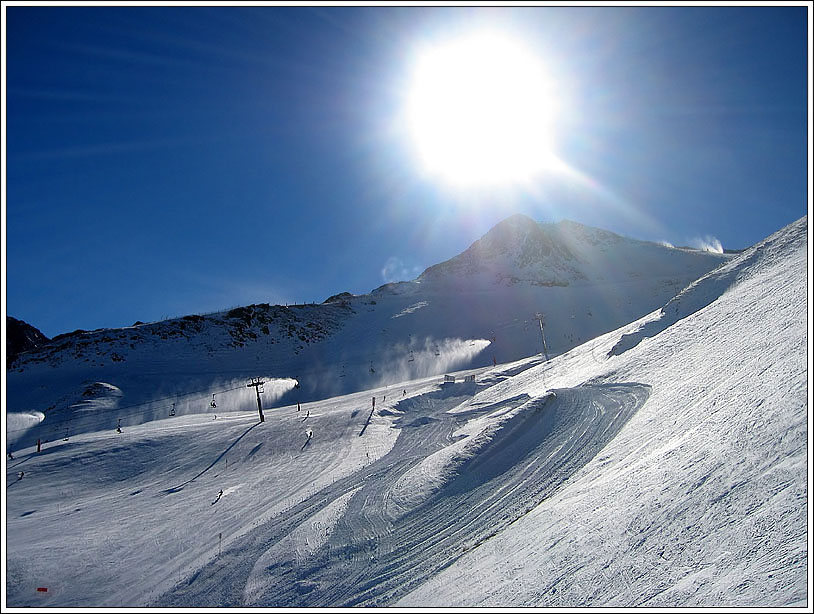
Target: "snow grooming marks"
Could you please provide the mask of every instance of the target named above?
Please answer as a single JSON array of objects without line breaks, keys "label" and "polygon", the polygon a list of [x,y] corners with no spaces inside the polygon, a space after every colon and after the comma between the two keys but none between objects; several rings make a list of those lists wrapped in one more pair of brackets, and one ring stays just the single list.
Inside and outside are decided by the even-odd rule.
[{"label": "snow grooming marks", "polygon": [[[392,603],[531,510],[595,457],[649,397],[650,386],[634,383],[588,384],[532,399],[516,398],[510,410],[502,403],[465,412],[450,413],[463,399],[443,389],[398,404],[412,428],[403,428],[391,452],[358,473],[328,486],[276,523],[264,523],[223,553],[231,563],[209,563],[196,574],[196,581],[176,588],[157,600],[160,605],[232,606],[257,605],[280,607],[317,607],[380,606]],[[431,484],[425,502],[411,501],[413,507],[394,521],[388,512],[388,499],[394,495],[392,486],[421,460],[448,445],[463,421],[474,417],[483,428],[459,449],[452,462],[446,463],[441,484]],[[293,532],[340,499],[346,508],[324,543],[298,549],[294,560],[282,544]],[[213,586],[219,592],[216,603],[209,598]],[[347,500],[341,498],[353,491]]]},{"label": "snow grooming marks", "polygon": [[[462,475],[462,470],[468,462],[476,462],[479,452],[490,458],[494,456],[489,450],[489,443],[500,444],[494,440],[511,438],[518,427],[534,427],[528,424],[528,419],[538,412],[556,396],[552,391],[531,401],[526,394],[508,400],[479,407],[480,412],[489,411],[489,418],[499,418],[471,436],[458,431],[460,439],[429,456],[403,474],[392,487],[386,502],[386,513],[392,520],[396,520],[423,504]],[[436,418],[422,417],[404,425],[406,429],[418,424],[422,425]],[[515,448],[513,455],[520,459],[529,451]],[[509,468],[502,463],[503,471],[497,470],[496,476]],[[541,434],[538,430],[532,436],[538,440]],[[528,411],[534,405],[536,412]],[[514,445],[522,443],[515,440]]]},{"label": "snow grooming marks", "polygon": [[[346,523],[356,539],[346,539],[344,551],[353,563],[323,568],[329,581],[320,583],[324,592],[285,603],[289,605],[378,606],[388,604],[451,563],[469,549],[476,546],[521,516],[548,496],[596,455],[614,436],[649,396],[650,387],[642,384],[607,384],[555,390],[556,397],[532,399],[511,412],[496,427],[488,427],[448,475],[447,484],[426,502],[394,523],[386,522],[386,509],[369,509],[377,502],[374,495],[363,498],[365,487],[355,500],[364,500],[364,517],[351,517],[355,502],[340,525]],[[380,489],[394,479],[388,475],[383,484],[373,486]],[[486,469],[491,464],[499,464],[496,469]],[[393,450],[398,453],[400,439]]]},{"label": "snow grooming marks", "polygon": [[576,388],[555,390],[554,394],[532,399],[507,414],[499,423],[486,428],[471,440],[462,440],[459,452],[444,469],[441,489],[433,484],[434,493],[421,505],[401,518],[395,526],[391,556],[377,562],[380,569],[366,575],[367,581],[353,598],[343,601],[341,605],[392,605],[395,600],[522,516],[553,493],[599,453],[649,397],[650,387],[643,383],[585,384]]},{"label": "snow grooming marks", "polygon": [[261,605],[258,601],[270,583],[274,582],[273,576],[275,568],[283,561],[293,561],[294,566],[300,566],[303,561],[317,552],[327,541],[337,522],[345,512],[350,498],[355,494],[357,488],[336,499],[304,522],[263,554],[256,562],[244,589],[244,606]]}]

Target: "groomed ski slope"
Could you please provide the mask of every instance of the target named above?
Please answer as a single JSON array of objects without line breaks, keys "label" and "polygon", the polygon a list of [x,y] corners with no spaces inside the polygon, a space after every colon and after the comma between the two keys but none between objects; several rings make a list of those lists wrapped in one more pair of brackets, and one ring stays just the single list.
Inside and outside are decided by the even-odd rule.
[{"label": "groomed ski slope", "polygon": [[727,263],[676,298],[672,305],[700,305],[665,327],[670,307],[543,363],[539,357],[472,371],[476,383],[445,383],[437,376],[336,398],[274,409],[260,425],[255,411],[183,415],[124,428],[120,434],[110,428],[48,443],[39,454],[29,446],[7,461],[7,603],[9,607],[260,606],[775,606],[807,604],[806,255],[807,219],[803,219]]},{"label": "groomed ski slope", "polygon": [[710,304],[616,357],[612,352],[622,333],[635,334],[660,319],[658,312],[623,330],[611,333],[490,389],[488,397],[516,394],[540,395],[548,388],[577,386],[585,382],[640,381],[651,386],[650,398],[600,454],[561,489],[522,518],[394,605],[497,606],[808,607],[808,602],[807,349],[807,218],[803,218],[719,268],[676,299]]}]

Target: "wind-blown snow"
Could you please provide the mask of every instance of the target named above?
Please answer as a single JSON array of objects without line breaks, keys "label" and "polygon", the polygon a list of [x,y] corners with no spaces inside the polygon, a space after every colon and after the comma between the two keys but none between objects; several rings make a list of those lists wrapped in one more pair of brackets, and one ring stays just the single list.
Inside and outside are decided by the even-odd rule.
[{"label": "wind-blown snow", "polygon": [[[30,439],[21,439],[7,470],[7,605],[60,607],[387,606],[411,607],[510,606],[776,607],[808,604],[806,217],[704,276],[661,308],[630,324],[579,344],[544,363],[539,355],[493,366],[492,355],[504,345],[483,336],[488,364],[466,367],[451,384],[434,372],[418,379],[381,379],[379,388],[267,409],[265,422],[259,423],[254,393],[241,378],[220,374],[225,386],[234,381],[237,407],[222,393],[217,410],[203,406],[193,411],[134,421],[117,433],[110,415],[159,391],[139,388],[139,378],[97,379],[68,391],[58,407],[85,415],[86,424],[74,434],[49,440],[38,455]],[[406,295],[391,304],[382,294],[369,309],[382,311],[381,322],[409,322],[450,297]],[[397,352],[432,361],[436,342],[457,337],[431,328],[414,332]],[[346,370],[361,366],[386,334],[371,328],[357,342]],[[194,371],[189,384],[212,383]],[[429,304],[394,319],[422,299]],[[540,332],[532,327],[524,333],[537,344]],[[459,335],[463,350],[473,336]]]},{"label": "wind-blown snow", "polygon": [[718,253],[723,253],[723,248],[721,242],[716,238],[706,234],[705,236],[696,238],[691,241],[694,247],[707,251]]}]

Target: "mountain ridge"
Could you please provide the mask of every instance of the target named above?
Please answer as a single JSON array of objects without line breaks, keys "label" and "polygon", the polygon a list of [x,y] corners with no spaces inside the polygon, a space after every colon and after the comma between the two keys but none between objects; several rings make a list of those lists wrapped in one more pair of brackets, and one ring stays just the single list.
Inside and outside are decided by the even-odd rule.
[{"label": "mountain ridge", "polygon": [[[264,401],[269,407],[314,400],[456,370],[513,361],[541,352],[540,317],[544,318],[546,347],[552,357],[661,307],[687,285],[729,258],[723,255],[670,249],[569,222],[545,226],[522,216],[514,216],[497,225],[468,249],[491,267],[468,276],[441,267],[412,281],[386,284],[362,296],[339,292],[320,304],[279,306],[260,303],[205,315],[192,315],[133,326],[66,333],[8,363],[8,404],[11,411],[64,411],[82,397],[89,384],[103,381],[123,391],[131,403],[146,402],[155,397],[218,388],[212,382],[246,380],[256,377],[298,380],[298,388]],[[178,406],[178,413],[206,411],[206,404]],[[553,278],[545,267],[553,261],[558,265]]]},{"label": "mountain ridge", "polygon": [[[646,259],[659,258],[666,264],[668,255],[682,266],[695,259],[710,258],[710,252],[688,248],[669,247],[658,243],[625,237],[609,231],[566,220],[550,223],[537,222],[523,214],[516,214],[500,222],[463,252],[443,262],[427,268],[416,280],[426,282],[439,281],[454,275],[464,276],[479,284],[498,283],[509,284],[525,282],[543,286],[566,286],[578,283],[619,279],[645,274],[641,260],[625,257],[637,250],[643,252]],[[611,263],[602,263],[606,255],[624,251]]]},{"label": "mountain ridge", "polygon": [[6,320],[6,350],[7,364],[11,364],[21,353],[33,350],[52,341],[40,331],[40,330],[24,321],[7,315]]}]

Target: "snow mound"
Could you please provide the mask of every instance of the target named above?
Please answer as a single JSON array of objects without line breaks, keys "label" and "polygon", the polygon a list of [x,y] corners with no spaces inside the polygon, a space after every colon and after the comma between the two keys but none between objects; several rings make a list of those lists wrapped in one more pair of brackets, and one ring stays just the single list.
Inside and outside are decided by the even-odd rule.
[{"label": "snow mound", "polygon": [[[480,454],[486,459],[497,457],[498,463],[493,469],[500,473],[499,467],[506,469],[513,460],[510,455],[500,454],[501,448],[505,448],[507,440],[520,428],[528,426],[530,432],[540,420],[539,410],[555,395],[550,393],[542,397],[525,402],[519,407],[515,406],[493,412],[483,427],[483,420],[475,420],[481,425],[474,435],[465,434],[466,427],[456,434],[461,439],[431,455],[409,470],[394,484],[387,502],[387,513],[393,519],[397,519],[430,499],[470,470],[469,478],[473,486],[478,476],[482,481],[488,481],[491,470],[478,475],[478,466],[488,461],[477,462]],[[404,427],[417,427],[429,423],[434,418],[422,417],[409,422]],[[525,454],[518,446],[514,451],[521,457]],[[532,406],[536,408],[535,412],[526,411]],[[527,395],[523,395],[522,399],[528,399]],[[471,423],[468,430],[473,430]],[[490,450],[490,443],[495,445]]]},{"label": "snow mound", "polygon": [[438,497],[459,497],[482,487],[494,488],[498,477],[504,486],[519,479],[526,480],[531,472],[537,475],[535,487],[528,489],[530,498],[538,500],[549,494],[595,456],[646,401],[651,388],[643,384],[588,384],[572,389],[559,389],[534,398],[521,395],[509,401],[496,404],[496,409],[487,418],[476,418],[457,433],[462,439],[430,455],[398,479],[392,487],[387,503],[387,514],[396,519]]}]

